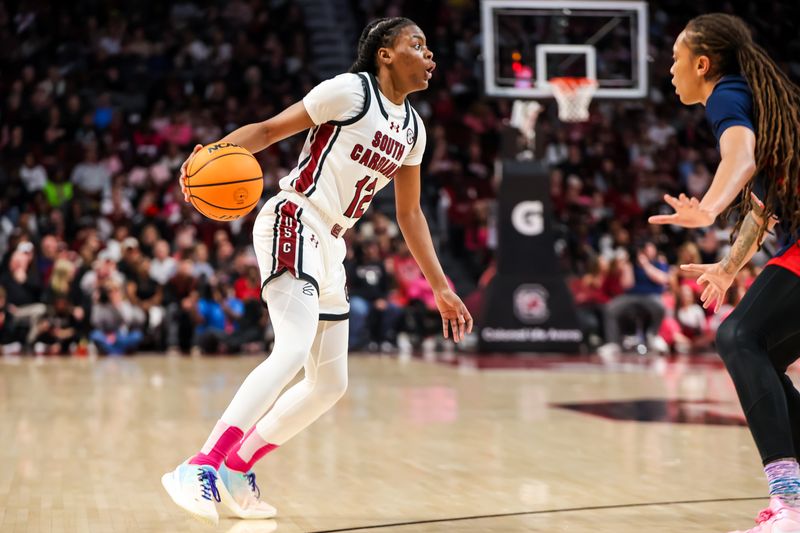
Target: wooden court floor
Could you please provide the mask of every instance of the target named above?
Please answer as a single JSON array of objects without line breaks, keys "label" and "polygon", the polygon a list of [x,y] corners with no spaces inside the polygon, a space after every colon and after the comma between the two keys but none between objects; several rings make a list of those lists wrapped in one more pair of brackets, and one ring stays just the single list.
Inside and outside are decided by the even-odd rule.
[{"label": "wooden court floor", "polygon": [[756,453],[735,400],[732,385],[719,367],[661,360],[626,361],[603,365],[596,362],[555,363],[537,368],[477,370],[473,361],[452,365],[386,356],[351,355],[350,390],[340,403],[316,423],[256,466],[263,497],[280,510],[275,521],[246,522],[223,516],[216,529],[194,521],[173,505],[160,486],[160,476],[198,449],[247,372],[260,361],[252,357],[214,359],[144,356],[121,359],[63,359],[0,361],[0,533],[67,532],[331,532],[335,531],[460,532],[713,532],[748,527],[763,504],[766,487]]}]

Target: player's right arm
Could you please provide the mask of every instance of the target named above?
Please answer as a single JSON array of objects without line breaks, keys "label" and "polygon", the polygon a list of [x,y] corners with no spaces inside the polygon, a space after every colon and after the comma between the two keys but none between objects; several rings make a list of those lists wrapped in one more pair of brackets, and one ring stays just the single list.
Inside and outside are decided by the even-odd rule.
[{"label": "player's right arm", "polygon": [[725,130],[720,139],[720,153],[721,159],[711,185],[700,202],[699,208],[710,213],[714,220],[721,213],[733,202],[753,176],[757,168],[755,158],[756,139],[753,131],[746,126],[732,126]]},{"label": "player's right arm", "polygon": [[717,217],[730,205],[743,189],[756,171],[755,154],[756,139],[752,129],[738,125],[727,128],[720,138],[720,150],[721,160],[709,189],[700,201],[682,194],[677,198],[667,194],[664,199],[676,212],[672,214],[651,216],[648,221],[653,224],[673,224],[685,227],[704,227],[712,225]]},{"label": "player's right arm", "polygon": [[[253,154],[293,135],[329,121],[347,119],[357,114],[362,108],[366,97],[361,79],[355,74],[346,73],[322,82],[311,90],[302,100],[290,106],[277,115],[264,121],[243,126],[226,135],[220,142],[229,142],[242,146]],[[195,153],[202,149],[202,145],[196,145],[192,153],[181,167],[180,183],[185,201],[189,201],[185,186],[186,170]]]},{"label": "player's right arm", "polygon": [[699,274],[698,282],[704,289],[701,298],[704,308],[714,305],[716,312],[722,304],[725,295],[739,271],[747,264],[756,252],[763,240],[759,241],[758,237],[763,226],[767,225],[764,235],[777,224],[777,219],[773,217],[765,221],[763,207],[754,197],[751,201],[751,209],[745,217],[736,239],[732,245],[728,254],[723,260],[717,263],[708,265],[698,265],[692,264],[680,265],[682,270]]},{"label": "player's right arm", "polygon": [[[243,147],[252,153],[258,152],[273,144],[314,126],[315,125],[308,113],[303,102],[301,101],[292,105],[274,117],[261,122],[248,124],[232,131],[218,142],[229,142]],[[181,166],[180,185],[185,201],[189,202],[188,194],[185,188],[186,170],[195,154],[202,149],[202,145],[198,144],[194,148],[192,153]]]},{"label": "player's right arm", "polygon": [[273,144],[302,131],[312,128],[315,124],[306,110],[304,103],[300,100],[277,115],[262,122],[245,125],[231,132],[220,141],[233,143],[243,147],[252,153],[258,152]]}]

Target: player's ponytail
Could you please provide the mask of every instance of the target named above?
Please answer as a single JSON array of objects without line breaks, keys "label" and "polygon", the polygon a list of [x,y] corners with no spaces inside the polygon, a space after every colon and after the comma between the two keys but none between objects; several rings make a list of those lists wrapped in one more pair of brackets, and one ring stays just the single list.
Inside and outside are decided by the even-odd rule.
[{"label": "player's ponytail", "polygon": [[348,72],[368,72],[378,75],[378,66],[376,60],[376,54],[381,47],[391,47],[400,31],[404,27],[415,24],[412,20],[402,17],[376,19],[368,24],[364,29],[359,39],[357,51],[357,59],[350,68]]},{"label": "player's ponytail", "polygon": [[[782,216],[790,222],[792,234],[800,227],[800,132],[800,91],[778,67],[760,46],[754,42],[749,28],[740,18],[725,14],[715,13],[695,17],[686,26],[686,44],[695,56],[706,55],[710,60],[710,67],[705,79],[712,81],[729,74],[740,74],[746,78],[753,95],[754,125],[757,131],[755,157],[758,171],[766,175],[768,185],[764,201],[767,217],[774,214],[776,204],[781,206]],[[745,188],[739,204],[733,207],[739,208],[739,216],[734,233],[735,235],[744,219],[754,182],[752,179]]]}]

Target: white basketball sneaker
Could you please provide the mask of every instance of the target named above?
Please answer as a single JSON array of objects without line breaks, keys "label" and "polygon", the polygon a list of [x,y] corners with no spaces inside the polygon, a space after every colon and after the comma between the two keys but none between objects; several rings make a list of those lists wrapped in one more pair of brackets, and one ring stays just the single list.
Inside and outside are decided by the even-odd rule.
[{"label": "white basketball sneaker", "polygon": [[787,505],[777,496],[771,496],[769,507],[761,511],[756,519],[756,526],[746,531],[734,531],[728,533],[800,533],[800,510]]},{"label": "white basketball sneaker", "polygon": [[219,518],[215,503],[221,501],[216,482],[219,475],[212,466],[183,463],[174,470],[161,477],[162,484],[169,495],[175,503],[199,520],[215,525],[219,523]]},{"label": "white basketball sneaker", "polygon": [[260,500],[260,491],[255,479],[255,473],[251,470],[245,474],[229,469],[224,463],[220,466],[219,473],[220,483],[218,487],[222,503],[236,516],[243,519],[262,519],[274,517],[277,512],[275,508],[267,503]]}]

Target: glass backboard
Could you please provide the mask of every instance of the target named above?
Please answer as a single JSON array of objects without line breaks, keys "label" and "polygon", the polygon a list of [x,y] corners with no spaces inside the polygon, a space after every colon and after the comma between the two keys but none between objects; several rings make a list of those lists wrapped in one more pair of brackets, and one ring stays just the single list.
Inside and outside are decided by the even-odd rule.
[{"label": "glass backboard", "polygon": [[587,77],[598,80],[598,88],[594,98],[643,98],[648,90],[647,59],[648,12],[646,2],[589,0],[573,1],[531,0],[483,0],[481,4],[485,90],[488,95],[501,97],[532,98],[553,96],[547,80],[557,77]]}]

